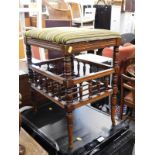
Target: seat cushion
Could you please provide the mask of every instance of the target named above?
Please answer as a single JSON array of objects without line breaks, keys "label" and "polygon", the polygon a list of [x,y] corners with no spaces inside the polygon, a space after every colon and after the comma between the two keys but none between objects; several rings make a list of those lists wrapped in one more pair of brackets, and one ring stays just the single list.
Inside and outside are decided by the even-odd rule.
[{"label": "seat cushion", "polygon": [[[135,45],[134,45],[130,43],[128,43],[124,44],[124,45],[119,47],[119,57],[118,58],[120,63],[123,59],[124,60],[129,57],[134,57],[135,53]],[[113,48],[111,48],[107,47],[103,49],[102,54],[104,56],[111,57],[112,59],[113,55]]]},{"label": "seat cushion", "polygon": [[37,39],[49,41],[58,43],[59,44],[65,44],[78,42],[87,41],[101,40],[115,38],[120,38],[120,34],[116,32],[113,32],[109,30],[101,29],[92,29],[84,28],[66,27],[54,27],[52,28],[47,28],[39,29],[37,28],[27,31],[25,34],[26,37]]}]

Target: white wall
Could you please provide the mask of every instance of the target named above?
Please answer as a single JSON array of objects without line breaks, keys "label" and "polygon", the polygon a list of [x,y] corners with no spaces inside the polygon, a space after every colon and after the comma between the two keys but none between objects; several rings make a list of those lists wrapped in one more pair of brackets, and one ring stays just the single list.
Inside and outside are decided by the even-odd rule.
[{"label": "white wall", "polygon": [[111,30],[116,32],[120,32],[120,24],[121,10],[121,6],[116,5],[112,5],[111,16],[111,24],[110,28]]},{"label": "white wall", "polygon": [[121,6],[116,5],[112,5],[111,20],[111,30],[117,32],[122,33],[120,34],[127,33],[134,33],[135,29],[135,24],[134,24],[135,22],[134,17],[135,19],[134,14],[135,13],[129,12],[123,12],[122,14],[121,10]]},{"label": "white wall", "polygon": [[122,13],[121,16],[121,22],[120,29],[120,33],[134,33],[135,29],[135,23],[134,25],[135,21],[134,19],[135,19],[134,13],[130,12],[124,12],[126,13]]}]

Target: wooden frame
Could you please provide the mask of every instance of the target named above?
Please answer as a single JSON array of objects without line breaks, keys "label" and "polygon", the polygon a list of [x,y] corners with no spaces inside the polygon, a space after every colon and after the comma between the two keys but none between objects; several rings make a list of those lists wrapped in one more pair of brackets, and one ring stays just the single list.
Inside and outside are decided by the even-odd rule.
[{"label": "wooden frame", "polygon": [[[32,89],[37,91],[58,105],[66,110],[66,116],[68,129],[69,143],[69,148],[73,148],[73,118],[72,113],[74,109],[78,108],[87,104],[101,99],[112,94],[112,105],[111,116],[112,124],[115,125],[115,110],[117,99],[117,93],[118,91],[117,84],[119,68],[118,63],[118,50],[120,43],[120,38],[108,39],[100,40],[85,42],[81,42],[69,44],[62,44],[52,43],[48,41],[36,40],[38,39],[25,38],[26,50],[30,80]],[[113,58],[114,60],[114,66],[111,68],[105,65],[96,64],[92,62],[75,59],[73,55],[79,53],[80,51],[97,49],[106,47],[107,46],[114,46]],[[34,64],[32,62],[31,45],[37,46],[49,49],[53,49],[65,53],[63,58],[54,59]],[[59,69],[54,67],[58,61],[58,63],[62,62],[62,59],[64,64],[62,73],[58,74],[55,70]],[[109,82],[107,77],[113,73],[113,88],[109,87]],[[80,76],[80,63],[83,63],[83,77]],[[86,76],[86,64],[90,66],[90,74]],[[96,72],[91,74],[92,66],[96,66],[98,68]],[[43,69],[41,65],[46,65],[47,70]],[[74,68],[77,67],[77,72],[78,73],[74,74]],[[77,66],[74,65],[74,61],[77,61]],[[84,92],[88,92],[85,95]]]},{"label": "wooden frame", "polygon": [[123,106],[126,105],[128,106],[126,107],[129,107],[133,109],[135,108],[135,78],[133,77],[127,76],[129,75],[122,74],[121,77],[121,111],[120,109],[121,113],[121,119],[123,119]]}]

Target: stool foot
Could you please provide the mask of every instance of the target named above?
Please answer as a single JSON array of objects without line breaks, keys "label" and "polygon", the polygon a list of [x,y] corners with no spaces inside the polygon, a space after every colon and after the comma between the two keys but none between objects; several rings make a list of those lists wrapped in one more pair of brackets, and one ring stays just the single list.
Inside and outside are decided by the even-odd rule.
[{"label": "stool foot", "polygon": [[67,123],[68,131],[68,137],[69,147],[68,145],[69,149],[72,149],[73,147],[73,119],[72,112],[70,112],[66,114]]}]

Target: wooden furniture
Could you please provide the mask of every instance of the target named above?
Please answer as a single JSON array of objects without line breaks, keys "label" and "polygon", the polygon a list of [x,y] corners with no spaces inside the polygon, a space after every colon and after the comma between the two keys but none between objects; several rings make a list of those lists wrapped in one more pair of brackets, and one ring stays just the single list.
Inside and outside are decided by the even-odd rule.
[{"label": "wooden furniture", "polygon": [[126,72],[131,76],[135,77],[135,64],[133,64],[129,65],[126,69]]},{"label": "wooden furniture", "polygon": [[[32,100],[31,87],[29,81],[28,72],[27,65],[26,61],[19,60],[19,92],[21,93],[22,97],[22,105],[20,105],[20,107],[23,106],[35,106],[35,104]],[[44,98],[46,97],[39,95],[36,91],[33,95],[33,97],[37,99],[37,103],[46,103],[48,101],[47,98]]]},{"label": "wooden furniture", "polygon": [[66,27],[69,26],[67,27],[72,26],[72,21],[71,20],[67,20],[53,19],[46,19],[45,22],[45,26],[46,28],[51,27]]},{"label": "wooden furniture", "polygon": [[49,19],[65,20],[72,20],[72,25],[75,26],[89,26],[90,28],[94,28],[95,14],[96,9],[92,7],[90,8],[86,8],[84,13],[83,10],[83,5],[82,7],[79,3],[73,2],[66,2],[63,0],[60,1],[60,0],[55,4],[53,3],[51,3],[47,0],[43,0],[43,4],[48,7],[47,8],[49,13]]},{"label": "wooden furniture", "polygon": [[123,118],[123,108],[126,103],[127,107],[134,109],[135,107],[135,58],[133,57],[129,57],[131,58],[127,58],[123,63],[124,67],[123,65],[123,69],[124,71],[122,75],[121,73],[121,108],[120,110],[121,114],[121,118]]},{"label": "wooden furniture", "polygon": [[[64,28],[59,27],[55,28],[48,28],[40,30],[38,29],[34,29],[26,32],[25,42],[27,51],[27,60],[28,64],[29,76],[31,83],[31,88],[36,91],[37,91],[58,105],[66,110],[66,114],[68,130],[69,142],[69,148],[73,148],[73,117],[72,113],[75,109],[92,102],[99,100],[112,94],[112,106],[111,115],[112,123],[115,124],[115,108],[117,100],[117,80],[119,70],[118,59],[118,50],[120,42],[120,36],[118,33],[112,32],[108,30],[100,30],[68,27]],[[105,46],[114,46],[114,56],[113,54],[114,66],[109,68],[109,65],[101,65],[97,63],[79,59],[74,57],[74,54],[77,54],[82,51],[90,50],[107,47]],[[63,53],[64,57],[49,60],[38,63],[32,63],[31,45],[39,46],[40,47],[49,49],[56,50]],[[108,77],[113,73],[113,88],[109,86],[109,82]],[[86,65],[90,66],[89,67],[89,72],[90,73],[86,74]],[[92,67],[96,67],[96,71],[92,72]],[[76,66],[74,62],[76,62]],[[63,63],[63,65],[59,65]]]},{"label": "wooden furniture", "polygon": [[128,57],[122,61],[122,66],[123,68],[122,71],[123,69],[122,73],[126,74],[126,75],[135,77],[135,55],[131,55],[131,57]]},{"label": "wooden furniture", "polygon": [[27,106],[25,105],[29,106],[27,105],[32,105],[31,100],[31,94],[30,83],[28,81],[29,77],[28,76],[27,64],[26,61],[19,60],[19,91],[22,96],[22,105]]},{"label": "wooden furniture", "polygon": [[97,9],[92,7],[90,8],[85,8],[85,11],[83,11],[83,5],[81,5],[77,2],[69,2],[70,7],[71,11],[72,21],[73,25],[76,25],[81,27],[86,26],[90,28],[94,28],[95,16],[96,10]]},{"label": "wooden furniture", "polygon": [[[124,45],[119,47],[118,57],[118,61],[120,68],[118,76],[118,84],[120,88],[121,82],[121,75],[122,73],[126,73],[125,71],[127,66],[132,63],[128,62],[130,61],[134,61],[129,58],[133,58],[135,55],[135,45],[134,45],[130,43],[125,43]],[[103,49],[102,54],[104,56],[112,58],[113,56],[113,52],[112,48],[107,47]]]},{"label": "wooden furniture", "polygon": [[40,144],[35,141],[22,127],[21,130],[19,140],[20,144],[22,144],[25,148],[25,150],[24,155],[48,155],[47,151],[43,148],[40,146]]},{"label": "wooden furniture", "polygon": [[22,37],[20,38],[19,39],[19,59],[21,59],[25,58],[24,45],[24,41]]},{"label": "wooden furniture", "polygon": [[[72,26],[72,21],[71,20],[67,20],[53,19],[48,19],[45,21],[46,27],[46,28],[53,27],[68,27]],[[59,58],[57,57],[62,57],[65,55],[63,53],[58,51],[52,50],[48,50],[47,55],[48,55],[48,59]]]},{"label": "wooden furniture", "polygon": [[126,103],[127,107],[134,109],[135,107],[135,79],[134,77],[130,77],[124,74],[122,74],[121,77],[121,120],[123,117],[123,107]]},{"label": "wooden furniture", "polygon": [[[105,150],[103,146],[107,146],[107,143],[111,142],[113,143],[116,138],[116,135],[119,136],[118,131],[126,126],[123,121],[118,120],[119,124],[112,128],[110,115],[96,109],[89,105],[86,105],[73,111],[74,121],[74,146],[72,150],[68,150],[68,136],[66,128],[65,110],[53,103],[48,102],[48,103],[38,106],[38,110],[36,114],[32,109],[27,110],[22,113],[23,123],[23,127],[29,130],[31,134],[35,136],[40,144],[46,147],[50,155],[78,155],[90,154],[90,147],[86,147],[91,143],[92,145],[95,139],[95,142],[100,136],[100,140],[104,143],[97,143],[91,147],[93,151],[96,145],[101,145],[101,150]],[[81,148],[89,148],[87,149],[81,149],[85,151],[80,152]],[[103,153],[99,155],[104,155]],[[107,139],[111,139],[110,141]],[[122,142],[120,145],[122,146]],[[118,149],[118,147],[115,148]]]},{"label": "wooden furniture", "polygon": [[45,7],[46,5],[49,13],[49,19],[56,19],[67,20],[71,20],[71,12],[70,8],[68,8],[67,4],[63,1],[65,0],[58,0],[61,2],[56,5],[51,4],[48,0],[43,0],[43,5],[44,3]]}]

